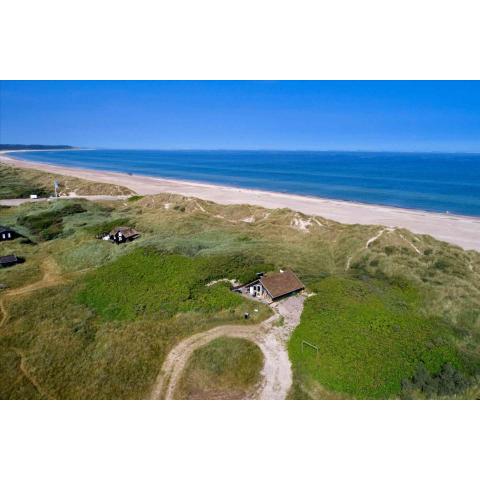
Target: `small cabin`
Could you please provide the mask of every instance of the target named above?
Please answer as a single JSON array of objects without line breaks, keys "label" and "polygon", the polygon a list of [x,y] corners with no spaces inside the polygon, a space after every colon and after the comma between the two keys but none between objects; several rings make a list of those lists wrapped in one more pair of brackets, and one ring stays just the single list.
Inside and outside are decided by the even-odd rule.
[{"label": "small cabin", "polygon": [[0,256],[0,267],[3,268],[12,266],[22,262],[22,260],[12,253],[11,255],[4,256]]},{"label": "small cabin", "polygon": [[120,226],[113,229],[109,234],[110,240],[118,244],[128,242],[134,240],[140,236],[139,232],[132,228],[124,226]]},{"label": "small cabin", "polygon": [[0,226],[0,241],[5,241],[12,240],[20,235],[16,232],[12,229],[8,227],[2,226]]},{"label": "small cabin", "polygon": [[275,301],[287,296],[297,293],[303,290],[305,286],[291,270],[281,270],[279,272],[262,275],[254,281],[242,286],[239,290],[249,294],[252,296],[264,299],[268,301]]}]

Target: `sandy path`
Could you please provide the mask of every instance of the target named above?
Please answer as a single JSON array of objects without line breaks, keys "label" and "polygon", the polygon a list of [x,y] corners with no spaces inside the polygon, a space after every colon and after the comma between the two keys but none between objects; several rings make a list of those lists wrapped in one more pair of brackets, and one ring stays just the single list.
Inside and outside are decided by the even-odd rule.
[{"label": "sandy path", "polygon": [[465,248],[480,251],[480,218],[449,214],[435,213],[354,202],[339,201],[313,197],[215,185],[173,180],[113,172],[59,166],[42,163],[13,159],[0,154],[0,161],[21,168],[28,168],[77,177],[88,180],[124,186],[142,195],[165,193],[171,193],[208,200],[222,204],[244,204],[257,205],[268,208],[287,208],[310,215],[316,215],[347,224],[381,225],[405,228],[419,234],[428,234],[439,239]]},{"label": "sandy path", "polygon": [[216,327],[210,330],[196,334],[182,341],[170,351],[165,360],[152,390],[150,399],[173,399],[175,391],[184,369],[190,357],[194,351],[215,339],[224,336],[248,339],[257,344],[264,355],[264,365],[261,373],[262,381],[254,397],[260,399],[285,399],[292,383],[291,365],[288,357],[287,342],[293,330],[299,324],[305,298],[301,296],[294,296],[271,305],[276,313],[260,324],[244,326],[240,325],[228,325]]}]

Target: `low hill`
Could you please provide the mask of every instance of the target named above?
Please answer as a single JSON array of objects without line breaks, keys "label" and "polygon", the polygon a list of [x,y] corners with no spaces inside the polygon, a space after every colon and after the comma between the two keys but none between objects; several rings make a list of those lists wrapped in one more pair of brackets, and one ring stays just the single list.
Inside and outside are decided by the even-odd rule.
[{"label": "low hill", "polygon": [[[294,332],[289,346],[294,378],[291,398],[476,398],[480,369],[480,254],[401,229],[359,225],[346,225],[285,209],[273,210],[245,205],[225,206],[193,198],[164,194],[117,202],[92,202],[76,199],[74,209],[70,200],[0,209],[0,224],[16,227],[25,238],[0,244],[0,255],[13,251],[27,259],[24,264],[0,271],[0,282],[9,287],[0,292],[2,311],[0,321],[0,398],[146,398],[168,351],[182,339],[219,324],[257,322],[269,316],[269,311],[232,293],[224,281],[207,288],[213,280],[254,278],[256,272],[288,267],[294,270],[309,289],[300,325]],[[96,235],[118,224],[134,226],[142,236],[130,244],[118,245],[95,239]],[[319,352],[301,348],[304,340],[317,346]],[[55,273],[44,265],[58,265]]]},{"label": "low hill", "polygon": [[39,197],[48,197],[54,195],[54,179],[59,183],[58,191],[59,195],[69,195],[73,194],[80,195],[130,195],[135,192],[125,187],[116,185],[89,181],[69,176],[53,174],[33,169],[29,169],[17,168],[0,162],[0,177],[2,181],[0,185],[0,199],[24,198],[28,198],[31,194],[35,194]]}]

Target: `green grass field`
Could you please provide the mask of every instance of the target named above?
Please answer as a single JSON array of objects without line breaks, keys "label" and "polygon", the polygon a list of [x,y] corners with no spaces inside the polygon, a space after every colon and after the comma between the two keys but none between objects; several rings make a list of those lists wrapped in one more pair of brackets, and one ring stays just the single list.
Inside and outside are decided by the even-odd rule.
[{"label": "green grass field", "polygon": [[[417,288],[406,282],[391,284],[373,279],[366,281],[355,279],[331,277],[311,286],[316,294],[306,302],[300,326],[296,329],[290,340],[289,351],[297,378],[301,380],[307,394],[310,386],[317,383],[331,390],[352,398],[394,398],[401,394],[402,380],[412,378],[421,362],[433,374],[438,373],[444,364],[449,363],[462,372],[474,367],[457,347],[454,329],[441,319],[422,315],[420,294]],[[318,347],[318,351],[305,344],[301,345],[305,341]]]},{"label": "green grass field", "polygon": [[263,355],[259,347],[249,340],[235,338],[221,337],[194,352],[188,362],[176,391],[175,398],[182,399],[241,399],[247,397],[253,393],[260,379],[260,373],[263,366]]}]

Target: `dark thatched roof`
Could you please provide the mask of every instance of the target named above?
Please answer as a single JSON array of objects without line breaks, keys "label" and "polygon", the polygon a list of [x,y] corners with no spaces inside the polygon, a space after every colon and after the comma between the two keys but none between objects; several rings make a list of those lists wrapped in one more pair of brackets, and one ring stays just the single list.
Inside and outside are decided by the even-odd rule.
[{"label": "dark thatched roof", "polygon": [[4,265],[8,264],[15,263],[19,260],[18,259],[15,254],[14,256],[12,253],[12,255],[2,256],[0,256],[0,265]]},{"label": "dark thatched roof", "polygon": [[124,226],[114,228],[110,233],[110,236],[115,236],[119,233],[121,233],[123,237],[128,238],[139,236],[139,232],[134,229],[130,227]]},{"label": "dark thatched roof", "polygon": [[260,282],[272,298],[273,299],[301,290],[305,288],[303,284],[291,270],[288,270],[276,273],[268,274],[260,278]]},{"label": "dark thatched roof", "polygon": [[0,234],[6,232],[13,232],[15,233],[13,229],[12,228],[0,225]]}]

